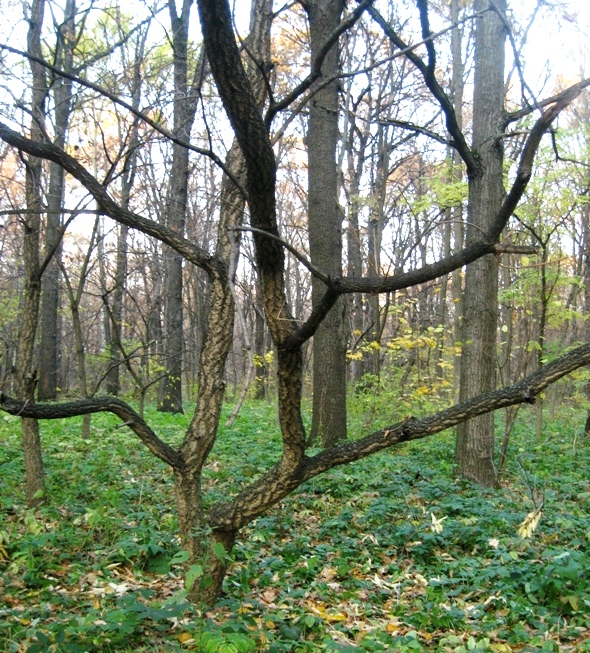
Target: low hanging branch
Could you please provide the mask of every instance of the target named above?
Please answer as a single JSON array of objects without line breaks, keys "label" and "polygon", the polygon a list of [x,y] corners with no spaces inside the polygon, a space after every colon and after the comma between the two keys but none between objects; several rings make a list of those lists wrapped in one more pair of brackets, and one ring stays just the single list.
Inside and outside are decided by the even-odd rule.
[{"label": "low hanging branch", "polygon": [[471,418],[509,406],[535,402],[536,396],[550,385],[573,371],[590,363],[590,343],[573,350],[549,363],[538,371],[514,384],[476,397],[424,418],[409,417],[398,423],[375,432],[357,441],[342,444],[326,450],[312,457],[304,457],[296,474],[282,475],[280,463],[247,488],[230,503],[219,504],[212,508],[210,522],[213,528],[241,528],[291,492],[304,482],[335,467],[357,461],[375,453],[404,442],[425,438],[439,433]]},{"label": "low hanging branch", "polygon": [[53,420],[103,412],[110,412],[120,418],[135,434],[155,456],[174,468],[182,467],[182,459],[175,449],[161,440],[141,416],[126,403],[115,397],[105,396],[60,403],[34,403],[26,401],[19,401],[0,392],[0,409],[12,415],[20,417]]}]

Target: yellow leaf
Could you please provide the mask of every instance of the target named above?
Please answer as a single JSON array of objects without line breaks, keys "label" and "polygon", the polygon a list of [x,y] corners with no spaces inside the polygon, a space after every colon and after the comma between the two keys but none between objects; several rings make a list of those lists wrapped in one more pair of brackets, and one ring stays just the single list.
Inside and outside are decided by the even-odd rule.
[{"label": "yellow leaf", "polygon": [[342,612],[337,612],[339,613],[331,614],[326,614],[325,619],[329,623],[346,621],[347,620],[347,616],[346,614]]},{"label": "yellow leaf", "polygon": [[331,581],[337,574],[338,573],[336,569],[329,566],[325,566],[321,572],[320,575],[322,578],[328,581]]},{"label": "yellow leaf", "polygon": [[193,636],[189,633],[184,632],[178,635],[177,638],[180,642],[181,644],[188,645],[193,644],[195,640],[194,640]]},{"label": "yellow leaf", "polygon": [[96,597],[95,597],[93,601],[93,608],[96,609],[100,609],[101,605],[101,603],[100,598]]},{"label": "yellow leaf", "polygon": [[440,519],[437,519],[435,515],[431,511],[431,519],[432,523],[431,528],[432,532],[438,533],[442,533],[443,529],[443,527],[442,523],[447,517],[445,516]]},{"label": "yellow leaf", "polygon": [[527,514],[527,515],[523,521],[520,525],[517,530],[518,535],[523,539],[527,539],[531,537],[533,532],[535,531],[542,515],[542,509],[538,507],[537,509]]}]

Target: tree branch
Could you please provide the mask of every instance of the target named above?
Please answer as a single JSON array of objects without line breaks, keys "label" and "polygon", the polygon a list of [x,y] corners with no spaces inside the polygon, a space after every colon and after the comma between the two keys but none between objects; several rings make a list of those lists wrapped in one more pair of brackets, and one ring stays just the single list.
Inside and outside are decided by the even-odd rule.
[{"label": "tree branch", "polygon": [[293,255],[311,274],[319,279],[328,286],[330,286],[332,282],[331,277],[312,264],[309,260],[294,247],[281,238],[263,230],[251,227],[239,226],[230,228],[235,231],[245,231],[255,233],[267,238],[269,238],[279,243]]},{"label": "tree branch", "polygon": [[424,267],[390,277],[362,278],[345,277],[340,279],[332,279],[330,286],[316,306],[308,319],[288,341],[287,346],[294,347],[313,336],[318,327],[334,304],[340,294],[349,294],[354,292],[379,293],[396,291],[426,282],[447,274],[487,254],[500,252],[502,247],[497,244],[501,234],[521,199],[530,179],[536,154],[543,136],[560,112],[574,100],[590,82],[586,85],[576,84],[555,97],[553,105],[546,110],[531,129],[522,152],[515,180],[500,209],[489,232],[483,235],[481,240],[468,246],[461,251]]},{"label": "tree branch", "polygon": [[311,73],[289,93],[280,100],[276,102],[272,102],[267,112],[265,119],[267,126],[271,124],[272,121],[278,112],[286,108],[312,86],[315,81],[321,76],[321,67],[326,56],[339,37],[356,23],[364,11],[371,6],[374,0],[363,0],[351,13],[328,37],[315,59],[311,63]]},{"label": "tree branch", "polygon": [[375,432],[357,441],[343,444],[327,449],[312,457],[304,457],[299,470],[287,477],[282,477],[280,462],[242,492],[231,502],[218,504],[212,508],[209,520],[211,526],[216,529],[241,528],[308,480],[335,467],[353,462],[403,442],[429,437],[469,419],[501,408],[524,403],[534,403],[536,396],[551,384],[573,371],[590,363],[590,344],[586,344],[558,358],[531,375],[512,385],[473,398],[424,418],[409,417],[398,423]]},{"label": "tree branch", "polygon": [[194,264],[210,273],[215,272],[219,273],[223,268],[216,258],[184,237],[178,235],[172,230],[140,215],[123,208],[113,200],[102,184],[93,176],[74,158],[52,143],[42,143],[30,140],[11,129],[4,123],[0,122],[0,139],[21,151],[36,157],[53,161],[59,165],[79,181],[94,198],[104,213],[114,220],[155,238],[168,245]]},{"label": "tree branch", "polygon": [[539,118],[531,130],[526,140],[520,159],[515,180],[509,192],[506,196],[488,236],[494,240],[498,239],[507,222],[516,208],[530,180],[537,151],[543,136],[561,111],[571,104],[590,83],[590,79],[570,87],[555,97],[549,107]]},{"label": "tree branch", "polygon": [[446,146],[453,147],[453,143],[436,133],[424,127],[422,127],[413,123],[405,121],[390,119],[385,120],[380,120],[379,124],[395,126],[415,133],[424,135]]},{"label": "tree branch", "polygon": [[238,181],[227,168],[222,160],[210,149],[199,148],[186,141],[178,138],[171,132],[143,112],[137,109],[119,97],[100,86],[80,77],[66,72],[50,64],[40,57],[36,57],[25,52],[4,44],[0,44],[0,49],[25,57],[43,66],[55,74],[96,92],[122,107],[150,126],[157,132],[173,143],[194,152],[210,158],[234,183],[246,199],[246,190],[240,185]]},{"label": "tree branch", "polygon": [[[368,11],[372,17],[380,26],[386,35],[396,47],[406,51],[406,56],[418,69],[421,73],[427,86],[440,106],[445,116],[447,130],[452,138],[451,143],[453,147],[459,154],[466,166],[467,174],[471,176],[477,172],[477,163],[467,143],[464,135],[458,124],[452,102],[436,79],[433,66],[425,64],[423,60],[403,41],[379,12],[374,7],[370,7]],[[420,16],[424,41],[430,58],[434,50],[427,16],[427,12],[424,8],[425,0],[419,0]]]},{"label": "tree branch", "polygon": [[338,465],[349,463],[399,443],[424,438],[452,427],[466,420],[501,408],[524,403],[534,403],[537,395],[554,382],[581,367],[590,364],[590,344],[585,344],[554,360],[533,374],[510,386],[479,395],[466,401],[424,418],[409,418],[392,426],[375,432],[356,442],[341,445],[333,449],[324,451],[308,460],[303,475],[304,481]]},{"label": "tree branch", "polygon": [[534,106],[527,107],[514,112],[508,113],[506,117],[506,125],[516,121],[532,113],[539,108],[543,108],[560,101],[560,100],[565,93],[573,92],[576,89],[580,91],[590,86],[590,78],[586,78],[562,92],[537,102]]},{"label": "tree branch", "polygon": [[162,441],[142,418],[127,404],[118,398],[106,396],[61,403],[42,404],[16,400],[0,392],[0,409],[12,415],[21,417],[52,420],[102,412],[109,412],[114,414],[122,420],[137,436],[154,455],[172,467],[177,469],[181,467],[183,463],[181,456],[174,448]]}]

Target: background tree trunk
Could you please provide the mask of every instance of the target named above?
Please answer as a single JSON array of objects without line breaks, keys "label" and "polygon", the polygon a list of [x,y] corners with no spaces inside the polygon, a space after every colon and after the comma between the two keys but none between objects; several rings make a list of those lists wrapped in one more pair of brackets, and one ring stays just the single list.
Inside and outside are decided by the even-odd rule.
[{"label": "background tree trunk", "polygon": [[[116,260],[112,304],[109,311],[111,323],[110,359],[106,379],[106,391],[116,397],[120,391],[120,369],[124,358],[122,344],[123,302],[125,290],[127,273],[127,249],[128,227],[121,223],[118,227]],[[121,205],[127,210],[130,205],[130,199],[136,173],[137,157],[137,150],[139,143],[139,122],[136,118],[133,123],[129,139],[129,152],[125,162],[121,185]],[[133,76],[131,84],[132,107],[139,111],[141,94],[142,74],[141,64],[145,53],[145,41],[147,34],[147,30],[140,38],[135,54],[135,60],[133,64]]]},{"label": "background tree trunk", "polygon": [[[308,153],[308,223],[311,262],[326,273],[336,276],[342,275],[342,212],[337,199],[338,177],[336,163],[336,149],[338,138],[338,121],[339,113],[338,84],[335,80],[317,92],[310,101],[307,139]],[[346,438],[346,359],[345,302],[340,298],[315,334],[313,341],[313,411],[310,441],[320,438],[323,446],[328,447]],[[344,5],[343,0],[310,0],[304,3],[309,18],[311,58],[316,57],[329,36],[339,24]],[[324,59],[321,76],[317,83],[339,72],[339,46],[335,44]],[[325,292],[325,284],[314,278],[312,282],[312,303],[317,303]]]},{"label": "background tree trunk", "polygon": [[[473,123],[473,150],[477,158],[478,170],[469,180],[469,189],[467,243],[475,241],[489,228],[501,205],[504,193],[503,184],[503,146],[500,138],[504,113],[504,49],[506,32],[503,20],[493,9],[477,18],[475,56],[475,67]],[[461,380],[460,387],[460,401],[495,388],[497,312],[498,298],[498,270],[496,257],[488,255],[467,266],[463,307]],[[457,429],[456,458],[461,474],[485,486],[495,486],[496,478],[493,459],[494,449],[494,412],[460,424]],[[480,12],[488,7],[489,0],[477,0],[475,10]],[[505,0],[494,2],[498,11],[505,12]]]},{"label": "background tree trunk", "polygon": [[[181,255],[169,248],[164,247],[164,265],[165,287],[163,362],[166,371],[160,386],[159,401],[159,410],[166,412],[182,412],[183,329],[183,260]],[[196,65],[192,85],[188,79],[189,70],[188,55],[188,36],[191,2],[184,0],[180,16],[176,8],[176,0],[168,0],[171,19],[174,57],[174,136],[188,142],[195,117],[199,87],[202,81],[203,65],[203,54]],[[166,225],[181,235],[185,232],[188,189],[189,163],[189,152],[187,148],[175,143],[172,147],[172,156],[166,212]]]},{"label": "background tree trunk", "polygon": [[[57,386],[59,370],[59,319],[58,315],[60,278],[59,271],[59,264],[61,257],[61,231],[65,173],[62,167],[52,161],[49,165],[49,187],[47,201],[47,221],[45,235],[45,256],[52,259],[48,264],[43,275],[42,285],[41,338],[39,357],[39,370],[38,399],[42,401],[57,399]],[[75,30],[76,0],[67,0],[64,12],[64,20],[57,34],[56,53],[56,63],[60,68],[69,73],[73,72],[73,57],[76,37]],[[62,148],[65,146],[67,130],[71,113],[72,81],[59,76],[53,82],[53,99],[55,107],[55,144]]]}]

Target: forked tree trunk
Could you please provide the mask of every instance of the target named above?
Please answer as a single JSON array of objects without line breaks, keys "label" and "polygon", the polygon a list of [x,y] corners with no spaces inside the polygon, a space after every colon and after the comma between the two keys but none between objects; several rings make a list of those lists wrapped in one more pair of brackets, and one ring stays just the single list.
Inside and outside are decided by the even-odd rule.
[{"label": "forked tree trunk", "polygon": [[[225,362],[232,343],[235,312],[234,300],[227,275],[236,271],[230,269],[230,256],[235,256],[229,232],[243,223],[245,200],[241,190],[228,175],[223,176],[220,203],[221,208],[216,253],[226,269],[210,276],[210,310],[198,375],[199,394],[195,413],[181,449],[184,464],[174,474],[180,533],[183,545],[189,553],[188,567],[199,566],[202,573],[195,578],[189,592],[190,600],[212,606],[222,593],[222,584],[228,568],[229,557],[235,541],[237,528],[211,529],[207,521],[202,499],[201,476],[203,466],[216,438],[225,388],[224,375]],[[256,102],[261,106],[265,100],[266,88],[261,72],[267,71],[270,58],[270,30],[272,15],[272,0],[255,0],[252,6],[247,52],[257,60],[246,62]],[[246,181],[246,164],[238,144],[235,140],[226,157],[225,165],[243,188]]]},{"label": "forked tree trunk", "polygon": [[[177,471],[175,475],[176,502],[178,511],[179,529],[183,548],[188,551],[190,557],[187,563],[187,578],[191,579],[188,595],[189,599],[197,604],[213,605],[222,596],[222,585],[228,569],[231,552],[235,543],[237,530],[211,530],[207,524],[203,508],[200,481],[200,475],[189,471]],[[199,570],[194,573],[195,567]]]}]

